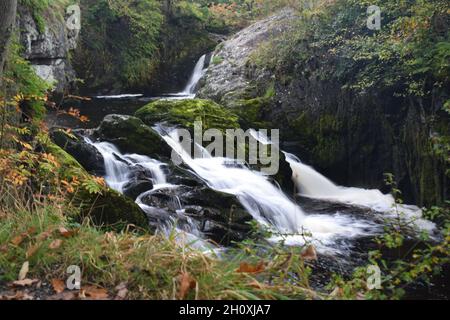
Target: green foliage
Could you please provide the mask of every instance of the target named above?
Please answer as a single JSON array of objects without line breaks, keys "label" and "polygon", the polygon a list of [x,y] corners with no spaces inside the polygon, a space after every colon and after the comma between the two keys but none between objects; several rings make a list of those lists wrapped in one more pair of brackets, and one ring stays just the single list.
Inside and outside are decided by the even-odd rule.
[{"label": "green foliage", "polygon": [[48,8],[51,1],[49,0],[19,0],[21,5],[25,6],[29,8],[32,14],[34,20],[37,26],[39,32],[43,32],[45,28],[45,20],[43,16],[44,12]]},{"label": "green foliage", "polygon": [[79,0],[19,0],[19,4],[29,9],[36,24],[38,31],[42,33],[45,31],[46,24],[48,18],[58,18],[60,19],[64,16],[65,8],[71,4],[77,3]]},{"label": "green foliage", "polygon": [[132,0],[109,1],[105,0],[96,1],[90,0],[81,1],[83,15],[81,35],[82,42],[77,51],[75,63],[83,73],[79,75],[91,83],[92,87],[98,87],[112,85],[125,87],[136,86],[151,79],[158,59],[158,43],[163,17],[160,11],[159,4],[156,0],[146,0],[142,1]]},{"label": "green foliage", "polygon": [[11,45],[9,51],[7,67],[5,71],[6,87],[6,92],[14,92],[18,93],[15,98],[15,101],[19,103],[23,111],[29,118],[38,120],[42,118],[45,112],[45,108],[44,104],[47,98],[47,92],[51,89],[51,85],[46,82],[36,75],[29,62],[22,58],[20,54],[22,49],[17,40],[14,40]]},{"label": "green foliage", "polygon": [[[438,0],[428,1],[420,0],[397,2],[382,0],[371,2],[354,0],[350,1],[337,1],[332,4],[319,0],[313,8],[302,9],[294,32],[290,32],[282,39],[273,40],[267,51],[261,50],[254,60],[260,63],[271,63],[272,67],[280,70],[299,63],[305,66],[304,73],[315,72],[322,79],[332,79],[344,83],[344,87],[361,94],[373,92],[385,92],[390,90],[400,96],[413,95],[422,97],[430,95],[433,88],[441,88],[448,83],[449,65],[450,57],[448,28],[445,27],[448,16],[449,5],[447,1]],[[366,27],[367,16],[366,10],[369,5],[379,5],[382,12],[381,31],[371,31]],[[310,61],[318,61],[318,67]],[[272,50],[275,44],[278,50]]]},{"label": "green foliage", "polygon": [[218,56],[213,56],[213,57],[211,61],[212,64],[215,65],[221,64],[224,60],[222,57]]}]

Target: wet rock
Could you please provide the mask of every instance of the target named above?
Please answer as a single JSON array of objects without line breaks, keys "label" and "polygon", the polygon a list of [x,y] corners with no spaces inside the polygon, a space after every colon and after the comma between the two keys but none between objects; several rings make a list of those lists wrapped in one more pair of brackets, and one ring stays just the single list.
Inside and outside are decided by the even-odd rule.
[{"label": "wet rock", "polygon": [[99,176],[104,176],[106,172],[105,173],[104,158],[96,148],[85,141],[81,133],[74,131],[69,134],[62,129],[53,129],[50,134],[51,139],[60,147],[62,148],[71,155],[90,173]]},{"label": "wet rock", "polygon": [[152,158],[170,158],[171,154],[171,149],[159,135],[151,128],[147,126],[139,119],[135,117],[122,115],[108,115],[103,120],[98,129],[95,130],[94,137],[102,141],[106,141],[112,143],[117,146],[122,153],[147,155]]},{"label": "wet rock", "polygon": [[123,191],[124,195],[134,200],[135,200],[142,194],[153,189],[153,182],[150,180],[143,180],[133,179],[125,184],[123,187]]},{"label": "wet rock", "polygon": [[[242,241],[250,236],[251,230],[249,222],[253,220],[252,216],[245,210],[234,196],[213,190],[205,186],[197,187],[180,186],[173,188],[161,189],[146,195],[141,200],[150,207],[162,210],[179,222],[188,217],[197,223],[201,232],[207,237],[221,244],[228,245],[232,242]],[[184,209],[184,215],[180,216],[178,212]]]},{"label": "wet rock", "polygon": [[204,186],[205,184],[201,179],[190,170],[182,167],[176,166],[174,166],[171,170],[170,174],[168,178],[168,182],[175,185],[181,185],[185,186],[194,187]]}]

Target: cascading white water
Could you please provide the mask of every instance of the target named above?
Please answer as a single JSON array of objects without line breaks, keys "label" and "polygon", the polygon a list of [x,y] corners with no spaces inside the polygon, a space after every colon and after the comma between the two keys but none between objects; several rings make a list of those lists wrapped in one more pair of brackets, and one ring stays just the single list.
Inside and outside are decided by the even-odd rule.
[{"label": "cascading white water", "polygon": [[[195,173],[213,189],[236,196],[247,211],[260,223],[276,234],[271,240],[275,241],[283,240],[288,244],[304,244],[305,234],[311,234],[312,238],[306,237],[315,244],[319,252],[326,253],[346,253],[341,246],[338,250],[335,246],[337,239],[348,239],[375,234],[381,231],[381,226],[369,221],[338,213],[332,214],[305,214],[299,206],[268,180],[266,176],[241,165],[229,165],[235,161],[225,158],[213,157],[200,145],[195,146],[201,150],[202,158],[194,158],[183,148],[176,129],[169,133],[158,125],[155,129],[167,143]],[[312,168],[303,164],[293,155],[285,153],[293,171],[293,178],[301,195],[312,198],[370,208],[385,213],[394,212],[393,207],[395,202],[392,196],[383,194],[377,190],[368,190],[356,188],[347,188],[338,186]],[[137,198],[137,203],[148,215],[159,209],[150,207],[141,200],[147,195],[161,189],[168,190],[178,188],[168,183],[163,169],[164,164],[145,156],[137,155],[123,155],[114,145],[105,142],[93,143],[87,139],[104,156],[106,172],[105,179],[109,186],[123,193],[123,187],[129,180],[131,171],[134,166],[139,166],[151,172],[155,187]],[[215,250],[212,246],[201,239],[197,224],[184,215],[184,211],[180,204],[177,214],[189,223],[181,229],[177,227],[162,227],[162,231],[168,235],[174,232],[181,243],[189,243],[206,251]],[[432,231],[434,227],[433,223],[420,219],[421,211],[417,207],[402,205],[401,209],[411,217],[417,217],[416,224],[422,229]],[[251,133],[260,143],[271,144],[270,140],[256,132]],[[172,217],[173,226],[176,226],[176,217]]]},{"label": "cascading white water", "polygon": [[387,215],[393,215],[399,213],[409,220],[412,220],[418,228],[431,232],[436,227],[432,222],[422,219],[422,210],[415,206],[397,204],[392,195],[388,194],[383,194],[381,191],[373,189],[363,189],[359,188],[338,186],[322,175],[311,167],[303,164],[296,156],[285,152],[286,158],[293,171],[293,178],[300,195],[307,197],[329,201],[349,204],[350,205],[369,208]]},{"label": "cascading white water", "polygon": [[213,189],[235,195],[252,216],[260,223],[276,233],[281,234],[281,238],[277,236],[272,239],[277,240],[283,238],[288,244],[300,244],[305,242],[305,233],[312,233],[319,251],[325,252],[336,238],[351,238],[375,233],[376,226],[367,221],[358,221],[350,217],[337,214],[332,216],[328,215],[305,215],[301,208],[268,180],[267,177],[246,167],[230,166],[231,159],[212,157],[207,150],[198,145],[196,147],[201,149],[202,158],[194,158],[183,148],[176,130],[169,133],[158,127],[154,128],[160,133],[164,139],[189,167]]},{"label": "cascading white water", "polygon": [[[112,144],[107,142],[93,142],[89,139],[85,137],[85,141],[93,146],[100,152],[104,159],[105,168],[106,174],[104,178],[108,186],[117,191],[123,193],[123,187],[130,179],[130,174],[132,174],[133,167],[139,166],[151,173],[153,184],[153,189],[143,193],[137,198],[136,203],[147,214],[152,215],[154,211],[159,209],[147,205],[142,201],[143,197],[151,193],[162,189],[167,190],[178,188],[177,186],[167,183],[167,177],[163,169],[166,164],[145,156],[136,154],[124,155]],[[196,225],[190,218],[183,216],[190,223],[182,229],[176,227],[176,222],[174,217],[167,217],[172,223],[161,227],[161,231],[168,237],[173,236],[179,245],[183,247],[188,246],[201,250],[207,253],[219,254],[220,250],[216,247],[201,238],[201,234]],[[184,214],[180,204],[178,204],[180,210],[176,211],[180,215]]]},{"label": "cascading white water", "polygon": [[181,91],[180,95],[190,96],[191,95],[195,95],[195,90],[198,83],[204,75],[207,69],[205,67],[206,55],[203,55],[198,61],[188,82],[186,86],[182,92]]},{"label": "cascading white water", "polygon": [[166,176],[163,170],[164,164],[145,156],[135,154],[129,155],[123,155],[113,144],[106,142],[102,142],[94,143],[86,137],[85,139],[88,143],[92,145],[100,152],[104,159],[105,169],[106,173],[105,180],[111,188],[119,192],[123,192],[123,187],[130,179],[130,174],[133,167],[140,166],[151,173],[153,182],[156,185],[166,185]]}]

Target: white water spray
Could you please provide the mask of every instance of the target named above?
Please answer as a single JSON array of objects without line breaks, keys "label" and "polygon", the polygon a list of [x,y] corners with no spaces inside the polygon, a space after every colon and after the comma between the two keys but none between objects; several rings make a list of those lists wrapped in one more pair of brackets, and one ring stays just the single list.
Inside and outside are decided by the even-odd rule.
[{"label": "white water spray", "polygon": [[349,204],[353,206],[369,208],[378,212],[383,213],[387,216],[392,216],[398,214],[403,215],[406,220],[410,220],[415,224],[417,228],[431,232],[436,227],[432,222],[422,219],[422,210],[416,206],[397,204],[392,195],[388,194],[383,194],[381,191],[373,189],[363,189],[359,188],[338,186],[322,175],[311,167],[303,164],[296,156],[285,152],[286,158],[293,171],[293,179],[299,193],[302,196],[326,201]]},{"label": "white water spray", "polygon": [[260,223],[276,234],[282,234],[273,238],[274,241],[282,238],[290,244],[304,244],[306,234],[312,233],[313,238],[319,241],[316,244],[319,250],[333,244],[337,238],[351,238],[375,233],[375,226],[368,221],[358,221],[350,217],[339,215],[306,215],[298,205],[290,199],[278,188],[269,181],[267,177],[246,167],[230,165],[234,160],[224,158],[212,157],[207,150],[198,145],[196,147],[202,149],[203,158],[194,158],[183,148],[176,130],[168,134],[158,126],[154,129],[160,132],[164,139],[189,167],[213,189],[230,194],[235,195],[248,212]]},{"label": "white water spray", "polygon": [[88,143],[92,145],[100,152],[104,159],[105,169],[106,173],[105,180],[110,187],[115,190],[122,193],[123,191],[123,187],[130,179],[130,175],[132,171],[133,167],[141,167],[151,174],[154,185],[166,185],[166,176],[163,170],[165,164],[145,156],[135,154],[127,155],[123,155],[113,144],[106,142],[102,142],[94,143],[86,137],[85,139]]}]

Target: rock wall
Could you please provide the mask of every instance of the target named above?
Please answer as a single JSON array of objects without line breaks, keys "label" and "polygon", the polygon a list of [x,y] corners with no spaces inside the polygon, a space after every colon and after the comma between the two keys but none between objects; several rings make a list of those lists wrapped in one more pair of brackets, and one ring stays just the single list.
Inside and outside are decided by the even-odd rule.
[{"label": "rock wall", "polygon": [[62,93],[66,90],[73,88],[76,77],[75,73],[70,62],[70,52],[76,48],[78,39],[78,32],[67,28],[64,20],[51,14],[45,15],[45,26],[41,31],[38,25],[28,7],[21,5],[18,9],[19,18],[17,22],[20,33],[20,40],[24,49],[23,54],[24,58],[30,61],[38,76],[47,81],[54,84],[56,93]]},{"label": "rock wall", "polygon": [[406,201],[420,205],[432,205],[441,203],[448,198],[449,186],[445,163],[431,154],[430,139],[434,131],[433,119],[437,119],[446,95],[441,92],[432,93],[432,99],[409,97],[395,97],[392,92],[380,92],[376,94],[356,94],[342,89],[344,84],[334,80],[321,78],[318,71],[328,63],[338,65],[344,61],[319,61],[311,57],[307,65],[295,61],[273,72],[254,64],[254,53],[263,46],[270,45],[270,37],[276,36],[292,28],[290,21],[296,17],[292,10],[286,9],[243,30],[217,48],[214,54],[212,65],[200,85],[199,97],[212,99],[234,110],[248,122],[248,126],[268,126],[280,129],[284,149],[296,154],[305,162],[310,164],[337,183],[342,185],[381,189],[385,192],[389,191],[384,182],[384,173],[393,173]]}]

